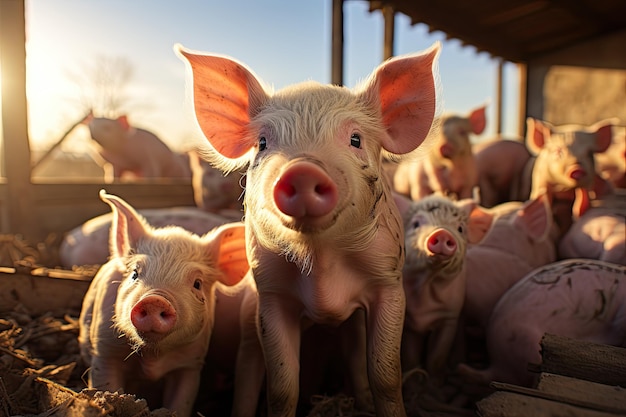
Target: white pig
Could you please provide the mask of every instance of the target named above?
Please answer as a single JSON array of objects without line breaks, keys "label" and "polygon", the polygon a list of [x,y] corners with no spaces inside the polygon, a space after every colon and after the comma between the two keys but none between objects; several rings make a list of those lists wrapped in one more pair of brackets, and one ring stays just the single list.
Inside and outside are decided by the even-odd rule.
[{"label": "white pig", "polygon": [[485,106],[473,110],[468,116],[448,115],[441,119],[441,132],[427,154],[422,157],[414,156],[406,158],[399,163],[393,178],[393,186],[395,191],[403,195],[409,196],[412,200],[418,200],[423,197],[435,193],[439,193],[452,196],[458,199],[470,198],[474,197],[474,189],[478,184],[478,174],[470,140],[470,133],[477,135],[482,133],[486,125]]},{"label": "white pig", "polygon": [[114,216],[111,232],[111,258],[96,274],[84,299],[80,319],[79,340],[81,355],[90,369],[88,387],[114,392],[118,390],[133,393],[151,383],[163,382],[162,406],[175,411],[181,417],[190,416],[200,381],[200,373],[208,348],[214,321],[215,287],[220,284],[224,288],[237,284],[245,275],[249,269],[245,254],[245,231],[242,223],[233,223],[221,226],[201,237],[178,227],[153,228],[130,206],[120,198],[100,191],[100,198],[111,206]]},{"label": "white pig", "polygon": [[159,138],[153,133],[147,130],[131,126],[126,115],[113,119],[101,117],[97,118],[90,114],[83,121],[89,128],[96,150],[103,161],[105,173],[105,182],[109,183],[115,180],[124,179],[124,180],[140,178],[191,178],[191,170],[187,155],[173,151]]},{"label": "white pig", "polygon": [[505,293],[496,306],[490,319],[487,331],[487,345],[490,361],[488,368],[479,370],[464,364],[458,366],[461,374],[476,382],[488,383],[496,381],[531,387],[537,376],[527,370],[528,364],[541,364],[540,342],[545,332],[575,339],[617,346],[626,347],[626,267],[597,260],[570,259],[549,264],[532,271]]},{"label": "white pig", "polygon": [[526,145],[536,157],[532,171],[530,198],[535,198],[539,195],[546,193],[551,200],[551,206],[556,224],[562,234],[568,230],[574,218],[578,217],[580,210],[579,203],[574,192],[578,189],[593,192],[595,199],[612,192],[610,184],[597,175],[594,160],[594,154],[606,151],[612,141],[612,127],[613,119],[605,120],[588,127],[574,125],[554,126],[546,122],[531,118],[527,118],[527,130]]},{"label": "white pig", "polygon": [[[490,229],[493,215],[479,206],[473,200],[452,201],[448,198],[437,195],[430,195],[410,204],[402,203],[399,196],[395,200],[403,213],[405,232],[406,260],[403,270],[403,281],[406,297],[406,317],[402,348],[402,364],[405,371],[410,371],[418,366],[423,367],[428,373],[431,381],[435,386],[443,383],[444,371],[457,331],[458,319],[464,302],[466,277],[465,260],[468,243],[478,243]],[[427,360],[422,364],[423,355]]]},{"label": "white pig", "polygon": [[528,149],[522,140],[504,139],[498,139],[474,145],[473,150],[478,173],[478,180],[480,192],[480,204],[484,207],[488,208],[511,201],[525,201],[529,198],[532,168],[534,161]]},{"label": "white pig", "polygon": [[[111,225],[113,220],[113,213],[106,213],[91,219],[66,233],[59,247],[59,259],[61,266],[70,269],[74,266],[81,265],[102,265],[107,261],[110,254],[109,246]],[[178,226],[198,235],[203,235],[218,226],[227,223],[233,220],[193,207],[172,207],[157,209],[141,209],[136,211],[153,227]]]},{"label": "white pig", "polygon": [[469,247],[466,256],[466,269],[467,281],[463,314],[466,325],[475,326],[484,331],[489,317],[499,298],[513,285],[528,273],[536,268],[555,261],[557,257],[556,250],[556,240],[559,232],[554,226],[548,199],[544,194],[526,202],[511,202],[500,204],[487,210],[495,216],[490,231],[480,243]]},{"label": "white pig", "polygon": [[[423,53],[397,57],[380,64],[362,86],[352,89],[307,81],[273,93],[244,65],[226,57],[194,53],[179,46],[178,51],[191,67],[197,120],[210,145],[206,158],[216,166],[228,171],[248,166],[244,196],[247,251],[258,292],[257,329],[265,359],[269,416],[291,416],[295,414],[299,388],[301,327],[310,322],[337,325],[347,320],[358,310],[363,309],[367,336],[367,372],[377,416],[405,416],[401,387],[400,348],[405,302],[401,279],[404,251],[402,222],[381,169],[382,153],[402,154],[414,151],[427,137],[437,111],[437,85],[433,67],[440,51],[437,45]],[[354,340],[357,351],[362,340]]]},{"label": "white pig", "polygon": [[575,221],[567,232],[561,239],[558,246],[559,258],[580,258],[597,259],[622,265],[626,265],[626,190],[620,190],[616,189],[614,193],[590,202],[590,207]]}]

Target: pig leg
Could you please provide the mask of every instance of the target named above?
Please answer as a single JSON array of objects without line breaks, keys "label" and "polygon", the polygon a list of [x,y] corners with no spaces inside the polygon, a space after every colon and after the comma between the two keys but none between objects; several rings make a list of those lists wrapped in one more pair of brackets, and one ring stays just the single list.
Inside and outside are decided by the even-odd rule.
[{"label": "pig leg", "polygon": [[428,355],[426,363],[426,368],[429,374],[429,379],[434,386],[439,386],[443,385],[445,374],[446,363],[452,348],[453,343],[457,332],[457,325],[458,321],[455,319],[447,319],[443,325],[430,335],[428,343]]},{"label": "pig leg", "polygon": [[343,326],[341,336],[342,355],[348,362],[348,367],[350,375],[350,380],[354,394],[356,410],[374,412],[374,405],[366,370],[367,366],[366,339],[365,314],[364,310],[357,310]]},{"label": "pig leg", "polygon": [[371,304],[367,316],[368,341],[367,350],[369,380],[378,417],[389,417],[406,416],[402,396],[402,381],[400,357],[400,348],[405,310],[405,299],[402,287],[384,290],[378,297],[380,302]]},{"label": "pig leg", "polygon": [[176,411],[177,415],[181,417],[191,416],[195,400],[197,395],[201,377],[201,369],[182,368],[171,371],[167,376],[164,389],[163,402],[163,406],[171,410]]},{"label": "pig leg", "polygon": [[258,335],[256,322],[257,300],[256,292],[249,291],[244,296],[241,309],[241,336],[236,360],[234,397],[231,417],[255,417],[257,410],[259,397],[265,374],[264,359]]},{"label": "pig leg", "polygon": [[99,390],[105,390],[115,392],[120,390],[123,391],[125,385],[124,370],[118,359],[109,357],[109,358],[93,355],[90,366],[89,383],[89,388],[95,388]]},{"label": "pig leg", "polygon": [[280,296],[274,297],[271,293],[259,296],[259,312],[258,331],[265,359],[267,385],[268,415],[272,417],[284,416],[288,417],[295,416],[299,392],[299,375],[300,365],[299,360],[301,331],[299,314],[293,314],[295,305],[289,305],[287,300]]}]

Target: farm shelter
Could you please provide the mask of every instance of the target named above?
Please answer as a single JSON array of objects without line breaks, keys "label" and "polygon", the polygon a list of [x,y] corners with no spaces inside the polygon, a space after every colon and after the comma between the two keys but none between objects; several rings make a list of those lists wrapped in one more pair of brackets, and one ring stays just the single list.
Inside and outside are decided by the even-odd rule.
[{"label": "farm shelter", "polygon": [[[617,116],[626,124],[626,56],[623,52],[626,44],[626,3],[621,0],[567,1],[554,0],[476,1],[449,0],[437,2],[397,1],[370,1],[370,11],[381,13],[385,22],[384,57],[393,55],[393,31],[394,17],[398,12],[408,15],[413,23],[424,23],[433,31],[440,31],[466,45],[519,66],[520,80],[519,127],[523,129],[525,117],[531,116],[548,120],[555,124],[572,123],[590,124],[602,118]],[[0,188],[0,231],[4,233],[19,233],[37,240],[51,233],[68,230],[89,218],[106,211],[104,206],[94,197],[104,183],[61,183],[34,181],[31,176],[32,160],[28,139],[25,88],[25,27],[24,0],[1,0],[0,5],[0,63],[4,81],[2,99],[2,120],[4,143],[5,172]],[[129,202],[140,208],[170,205],[193,205],[192,188],[187,182],[170,181],[158,183],[107,184],[107,191],[133,196]],[[332,81],[341,85],[343,68],[343,0],[332,0]],[[496,107],[501,106],[500,100],[496,99]],[[71,207],[72,216],[66,216]]]}]

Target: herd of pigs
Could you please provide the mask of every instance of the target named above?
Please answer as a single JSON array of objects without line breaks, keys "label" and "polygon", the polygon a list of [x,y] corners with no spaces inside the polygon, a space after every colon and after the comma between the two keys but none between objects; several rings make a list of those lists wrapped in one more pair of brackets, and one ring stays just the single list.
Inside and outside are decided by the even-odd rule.
[{"label": "herd of pigs", "polygon": [[[481,133],[486,125],[484,106],[465,116],[440,114],[436,67],[439,44],[423,52],[394,58],[381,64],[361,85],[352,89],[306,82],[273,92],[247,66],[228,58],[176,48],[191,73],[196,119],[208,143],[202,152],[190,156],[197,207],[136,210],[119,197],[101,191],[100,197],[112,210],[67,234],[60,251],[64,266],[102,264],[82,304],[79,341],[82,355],[89,367],[89,387],[153,396],[152,383],[161,390],[155,405],[171,408],[183,417],[192,415],[195,398],[208,394],[200,390],[203,365],[218,368],[233,385],[232,416],[255,416],[262,405],[269,416],[294,416],[308,393],[321,393],[324,369],[323,352],[339,357],[345,376],[344,391],[354,398],[356,407],[382,417],[406,415],[403,398],[427,387],[440,387],[451,373],[478,384],[500,381],[532,387],[535,375],[527,370],[528,364],[540,363],[540,340],[545,332],[626,348],[626,169],[624,129],[613,119],[590,126],[554,126],[545,121],[528,119],[526,140],[496,140],[472,146],[469,135]],[[172,165],[161,155],[152,159],[150,144],[142,150],[103,154],[113,164],[131,156],[146,166],[122,168],[145,174]],[[157,141],[149,132],[120,126],[120,120],[89,118],[92,136],[104,147],[107,125]],[[483,369],[471,363],[463,340],[470,334],[484,340],[489,364]]]}]

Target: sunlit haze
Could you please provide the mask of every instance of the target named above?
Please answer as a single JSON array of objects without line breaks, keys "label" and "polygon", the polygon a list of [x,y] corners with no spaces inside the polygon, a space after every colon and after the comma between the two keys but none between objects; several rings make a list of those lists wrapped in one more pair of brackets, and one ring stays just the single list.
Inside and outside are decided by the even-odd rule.
[{"label": "sunlit haze", "polygon": [[[76,74],[89,74],[88,69],[103,58],[123,58],[130,63],[132,74],[124,91],[127,114],[133,124],[153,131],[174,149],[182,149],[199,131],[194,121],[185,81],[185,66],[173,51],[173,45],[179,43],[192,49],[229,55],[247,64],[262,78],[277,89],[296,82],[311,80],[330,83],[332,0],[324,0],[288,2],[276,0],[265,1],[237,0],[226,2],[192,0],[181,2],[166,0],[94,0],[90,1],[58,0],[33,1],[26,0],[27,50],[27,92],[31,146],[35,149],[45,149],[58,140],[64,131],[81,117],[85,109],[80,103],[81,91]],[[489,101],[487,137],[494,133],[497,61],[485,53],[479,53],[471,46],[463,47],[458,40],[447,41],[442,32],[429,33],[426,24],[411,25],[407,17],[399,14],[396,20],[395,55],[424,50],[437,40],[443,41],[439,65],[444,111],[463,113]],[[383,18],[379,12],[369,13],[367,1],[346,1],[344,5],[345,37],[344,83],[350,87],[369,74],[381,61],[383,52]],[[504,73],[505,93],[504,134],[515,136],[517,104],[517,73],[514,65],[506,64]],[[87,128],[79,127],[70,149],[80,149],[88,140]]]}]

